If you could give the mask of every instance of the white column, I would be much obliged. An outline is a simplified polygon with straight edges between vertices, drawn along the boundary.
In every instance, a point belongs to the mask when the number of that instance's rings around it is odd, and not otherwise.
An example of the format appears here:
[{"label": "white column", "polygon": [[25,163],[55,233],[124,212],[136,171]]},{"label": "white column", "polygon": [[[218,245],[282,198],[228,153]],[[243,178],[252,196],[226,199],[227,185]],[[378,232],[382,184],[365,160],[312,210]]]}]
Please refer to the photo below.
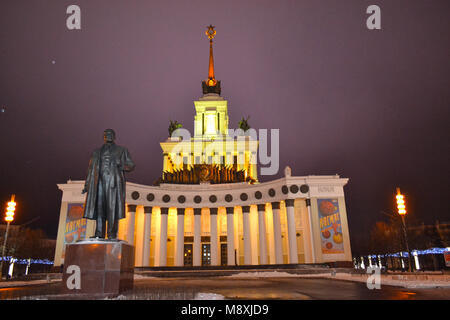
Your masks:
[{"label": "white column", "polygon": [[218,242],[217,221],[217,214],[218,208],[210,208],[210,225],[211,257],[211,265],[219,265],[218,246]]},{"label": "white column", "polygon": [[259,244],[259,240],[258,236],[259,232],[258,227],[259,229],[257,205],[251,205],[250,208],[249,219],[250,217],[250,232],[251,254],[251,264],[254,265],[258,265],[259,263],[259,249],[258,251]]},{"label": "white column", "polygon": [[167,238],[168,224],[168,212],[169,208],[167,208],[161,207],[161,216],[160,237],[160,246],[159,248],[160,252],[159,256],[160,260],[159,262],[159,266],[166,266],[167,264],[167,242],[168,236]]},{"label": "white column", "polygon": [[273,222],[274,237],[275,257],[275,263],[278,264],[283,264],[282,245],[281,233],[280,212],[280,202],[272,202]]},{"label": "white column", "polygon": [[248,265],[252,264],[251,255],[251,248],[250,227],[250,206],[242,206],[243,216],[243,226],[244,248],[244,265]]},{"label": "white column", "polygon": [[176,242],[176,246],[175,251],[176,249],[175,262],[175,266],[183,266],[184,264],[184,226],[185,208],[177,208],[177,231]]},{"label": "white column", "polygon": [[163,171],[167,171],[168,169],[168,155],[169,154],[165,153],[163,155]]},{"label": "white column", "polygon": [[294,206],[294,199],[286,199],[285,202],[286,206],[287,220],[288,233],[289,247],[289,263],[296,264],[298,263],[298,252],[297,248],[296,229],[295,223]]},{"label": "white column", "polygon": [[260,264],[264,264],[263,265],[268,263],[267,254],[267,245],[266,234],[265,213],[265,204],[259,204],[257,205],[258,209],[258,216],[259,234],[259,238],[260,260]]},{"label": "white column", "polygon": [[273,230],[274,232],[273,223],[273,216],[272,207],[268,208],[269,207],[265,207],[267,208],[265,216],[266,216],[266,224],[267,236],[268,242],[267,240],[268,250],[268,260],[269,264],[275,264],[275,252],[274,239],[274,235]]},{"label": "white column", "polygon": [[202,208],[194,208],[194,233],[193,254],[193,266],[201,266],[201,212]]},{"label": "white column", "polygon": [[143,260],[144,230],[144,218],[145,220],[144,206],[140,205],[136,207],[135,222],[134,234],[135,250],[135,266],[143,266]]},{"label": "white column", "polygon": [[312,217],[311,208],[311,199],[306,199],[306,205],[308,213],[309,224],[310,230],[309,229],[311,246],[312,259],[312,263],[316,263],[315,249],[314,238]]},{"label": "white column", "polygon": [[312,258],[311,241],[309,221],[308,211],[306,205],[306,199],[301,199],[300,202],[300,209],[301,219],[303,226],[303,237],[304,253],[305,263],[312,263]]},{"label": "white column", "polygon": [[227,218],[227,265],[235,265],[235,254],[234,233],[234,207],[228,207],[226,208]]},{"label": "white column", "polygon": [[144,207],[144,225],[143,246],[143,253],[142,251],[143,266],[149,266],[150,264],[150,252],[151,230],[152,207],[148,206]]},{"label": "white column", "polygon": [[136,205],[128,205],[128,210],[127,215],[128,213],[127,226],[127,235],[126,239],[128,243],[134,246],[134,237],[135,221]]}]

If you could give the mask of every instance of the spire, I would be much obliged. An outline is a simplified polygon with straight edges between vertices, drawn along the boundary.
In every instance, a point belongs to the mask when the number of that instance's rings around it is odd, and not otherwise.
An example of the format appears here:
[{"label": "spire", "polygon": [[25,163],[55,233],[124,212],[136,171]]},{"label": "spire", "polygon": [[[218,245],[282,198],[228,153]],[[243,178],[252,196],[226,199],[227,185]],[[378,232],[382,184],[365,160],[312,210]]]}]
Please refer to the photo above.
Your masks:
[{"label": "spire", "polygon": [[206,81],[202,81],[202,85],[203,91],[204,94],[211,93],[215,93],[220,95],[221,90],[220,89],[220,81],[215,80],[214,71],[213,46],[213,39],[216,35],[216,31],[214,30],[215,26],[210,25],[205,32],[210,41],[210,50],[209,61],[208,78]]},{"label": "spire", "polygon": [[214,30],[214,26],[210,25],[205,33],[208,37],[210,41],[210,48],[209,65],[208,76],[207,85],[209,86],[213,86],[217,83],[216,82],[214,74],[214,69],[213,50],[213,38],[215,37],[216,31]]}]

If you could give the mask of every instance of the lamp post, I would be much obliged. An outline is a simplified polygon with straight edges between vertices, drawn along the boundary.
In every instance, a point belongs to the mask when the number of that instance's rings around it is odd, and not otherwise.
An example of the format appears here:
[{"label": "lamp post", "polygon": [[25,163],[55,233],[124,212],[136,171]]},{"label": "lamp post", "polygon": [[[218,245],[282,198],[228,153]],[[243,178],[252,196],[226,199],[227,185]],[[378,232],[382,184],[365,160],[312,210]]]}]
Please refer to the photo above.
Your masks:
[{"label": "lamp post", "polygon": [[14,215],[16,204],[15,199],[15,195],[13,194],[11,198],[11,201],[9,202],[8,203],[5,220],[7,223],[4,240],[2,252],[2,254],[0,266],[0,282],[2,279],[2,275],[4,258],[7,240],[10,223],[14,220]]},{"label": "lamp post", "polygon": [[396,197],[398,213],[401,217],[402,225],[404,236],[405,243],[407,252],[408,252],[408,271],[412,273],[412,256],[408,243],[407,232],[405,218],[406,212],[406,208],[405,204],[404,195],[401,194],[400,190],[401,189],[397,187],[397,193]]}]

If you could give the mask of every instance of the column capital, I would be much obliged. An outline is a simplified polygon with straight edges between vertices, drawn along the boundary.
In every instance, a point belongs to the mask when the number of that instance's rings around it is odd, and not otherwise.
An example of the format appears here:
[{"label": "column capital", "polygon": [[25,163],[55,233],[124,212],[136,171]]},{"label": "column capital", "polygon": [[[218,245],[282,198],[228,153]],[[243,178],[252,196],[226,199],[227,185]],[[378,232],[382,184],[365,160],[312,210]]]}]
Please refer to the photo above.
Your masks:
[{"label": "column capital", "polygon": [[243,213],[249,213],[250,211],[250,206],[242,206],[242,209]]},{"label": "column capital", "polygon": [[280,209],[280,202],[271,202],[272,208],[273,209]]},{"label": "column capital", "polygon": [[144,206],[144,213],[147,214],[151,214],[152,212],[152,208],[154,207],[150,206]]},{"label": "column capital", "polygon": [[265,209],[266,205],[264,204],[257,204],[258,211],[261,212],[261,211],[265,211]]},{"label": "column capital", "polygon": [[194,215],[201,215],[202,208],[194,208]]},{"label": "column capital", "polygon": [[210,215],[217,215],[218,209],[219,208],[209,208],[210,212]]},{"label": "column capital", "polygon": [[184,215],[185,213],[185,208],[177,208],[177,215]]},{"label": "column capital", "polygon": [[128,204],[127,207],[129,212],[136,212],[137,205],[132,205]]},{"label": "column capital", "polygon": [[167,207],[163,207],[159,208],[161,209],[161,214],[163,214],[167,215],[169,210],[169,208]]},{"label": "column capital", "polygon": [[286,207],[293,207],[294,205],[294,199],[285,199],[285,203]]},{"label": "column capital", "polygon": [[226,213],[229,214],[234,214],[234,207],[226,207]]}]

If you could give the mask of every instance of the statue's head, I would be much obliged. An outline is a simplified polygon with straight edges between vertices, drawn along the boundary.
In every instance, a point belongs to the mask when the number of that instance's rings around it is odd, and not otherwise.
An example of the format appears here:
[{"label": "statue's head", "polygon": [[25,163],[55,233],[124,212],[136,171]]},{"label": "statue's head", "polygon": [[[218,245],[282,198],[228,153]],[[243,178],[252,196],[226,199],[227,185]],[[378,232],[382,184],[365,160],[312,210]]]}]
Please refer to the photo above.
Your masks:
[{"label": "statue's head", "polygon": [[105,143],[109,143],[114,142],[115,138],[115,134],[114,130],[110,129],[105,129],[103,137],[104,137],[104,141]]}]

